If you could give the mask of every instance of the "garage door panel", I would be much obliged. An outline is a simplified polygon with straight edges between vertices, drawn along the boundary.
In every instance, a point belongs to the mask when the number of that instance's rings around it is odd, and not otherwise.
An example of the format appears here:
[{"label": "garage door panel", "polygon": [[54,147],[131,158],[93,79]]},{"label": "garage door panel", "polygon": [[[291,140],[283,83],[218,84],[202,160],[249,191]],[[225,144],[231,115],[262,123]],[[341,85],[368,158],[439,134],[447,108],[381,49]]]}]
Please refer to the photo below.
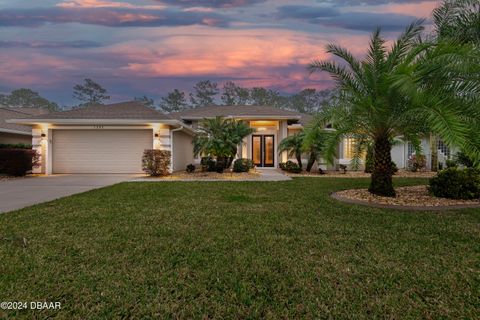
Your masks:
[{"label": "garage door panel", "polygon": [[53,130],[53,173],[141,173],[141,158],[144,150],[152,148],[153,140],[151,130]]}]

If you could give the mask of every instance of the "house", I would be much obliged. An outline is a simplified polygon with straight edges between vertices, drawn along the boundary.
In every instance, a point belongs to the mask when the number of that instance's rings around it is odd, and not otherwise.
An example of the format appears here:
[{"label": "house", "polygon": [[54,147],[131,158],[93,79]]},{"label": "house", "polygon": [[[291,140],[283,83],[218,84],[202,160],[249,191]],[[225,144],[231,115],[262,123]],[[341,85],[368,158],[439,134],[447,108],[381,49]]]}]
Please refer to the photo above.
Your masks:
[{"label": "house", "polygon": [[18,118],[23,118],[28,117],[34,115],[38,115],[48,113],[47,109],[33,108],[20,108],[0,107],[0,144],[32,144],[32,131],[30,126],[12,123],[7,123],[7,119]]},{"label": "house", "polygon": [[[169,114],[165,114],[145,106],[139,102],[132,101],[107,105],[98,105],[34,116],[12,116],[8,124],[31,129],[33,147],[41,156],[41,166],[35,172],[48,174],[69,173],[142,173],[141,159],[144,149],[170,150],[172,154],[172,171],[184,170],[189,163],[200,163],[200,158],[194,158],[192,140],[196,130],[203,119],[221,116],[247,122],[256,132],[245,138],[238,150],[238,158],[251,158],[257,167],[277,168],[281,162],[289,160],[286,152],[278,153],[278,146],[281,140],[302,130],[312,119],[311,115],[265,106],[209,106]],[[339,145],[337,150],[338,158],[334,165],[328,165],[321,160],[320,167],[324,169],[336,169],[339,164],[350,165],[354,150],[354,140],[346,138]],[[410,143],[403,143],[393,146],[392,157],[399,168],[405,168],[414,150]],[[445,144],[439,144],[439,161],[445,161],[450,151]],[[421,141],[428,163],[430,146],[428,138]]]},{"label": "house", "polygon": [[183,170],[185,166],[193,161],[193,155],[191,141],[194,131],[180,121],[145,106],[139,102],[126,102],[108,105],[97,105],[65,111],[54,112],[48,114],[12,119],[8,122],[31,127],[33,148],[40,154],[41,166],[35,169],[34,173],[57,174],[69,173],[73,174],[124,173],[142,173],[141,158],[145,149],[153,149],[170,150],[172,154],[172,170]]},{"label": "house", "polygon": [[[287,152],[278,153],[278,146],[281,140],[302,130],[305,124],[311,121],[312,117],[308,115],[267,106],[210,106],[197,108],[170,114],[174,118],[180,120],[185,124],[195,129],[199,126],[202,120],[208,118],[213,118],[220,116],[245,121],[250,127],[256,129],[253,134],[245,138],[242,144],[239,148],[238,158],[245,158],[252,159],[254,164],[258,167],[273,168],[277,168],[279,163],[288,161]],[[199,163],[201,159],[197,158],[194,163]]]}]

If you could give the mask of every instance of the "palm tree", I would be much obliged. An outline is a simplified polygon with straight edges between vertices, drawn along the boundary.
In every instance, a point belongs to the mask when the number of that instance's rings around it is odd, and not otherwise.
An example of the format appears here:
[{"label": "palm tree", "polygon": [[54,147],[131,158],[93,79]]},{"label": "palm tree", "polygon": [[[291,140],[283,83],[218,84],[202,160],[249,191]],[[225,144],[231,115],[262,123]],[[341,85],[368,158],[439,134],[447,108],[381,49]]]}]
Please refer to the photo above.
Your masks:
[{"label": "palm tree", "polygon": [[309,156],[306,171],[310,172],[315,162],[319,161],[322,153],[325,146],[325,142],[327,134],[323,128],[316,126],[312,126],[310,125],[305,128],[303,138],[302,150],[310,155]]},{"label": "palm tree", "polygon": [[437,37],[441,39],[449,39],[457,41],[461,43],[480,43],[480,2],[477,0],[445,0],[441,5],[433,11],[433,20],[435,27]]},{"label": "palm tree", "polygon": [[300,132],[285,138],[281,141],[278,147],[278,153],[284,152],[288,152],[288,157],[296,159],[301,170],[302,168],[302,159],[303,143],[304,133]]},{"label": "palm tree", "polygon": [[[391,151],[393,138],[400,136],[410,141],[419,149],[419,137],[425,125],[433,132],[452,144],[465,144],[467,127],[462,118],[465,111],[433,96],[426,81],[424,61],[436,53],[438,63],[442,53],[449,51],[450,57],[443,56],[445,65],[459,63],[452,54],[452,48],[448,46],[439,51],[430,43],[418,43],[423,30],[422,21],[417,21],[409,26],[399,37],[389,50],[379,28],[373,33],[366,59],[358,60],[348,50],[331,43],[327,48],[327,52],[343,60],[347,66],[339,65],[335,62],[315,61],[309,65],[310,72],[325,71],[333,77],[341,94],[339,105],[326,108],[316,120],[316,125],[323,127],[328,123],[332,123],[336,130],[327,137],[325,150],[328,160],[332,158],[339,141],[346,136],[351,136],[357,139],[358,146],[368,145],[364,142],[370,139],[373,143],[374,165],[369,191],[374,194],[391,197],[395,195],[392,180],[392,166]],[[354,152],[363,152],[359,146]]]},{"label": "palm tree", "polygon": [[250,128],[246,123],[232,119],[226,119],[222,117],[217,117],[210,119],[204,119],[201,123],[197,132],[193,139],[194,153],[195,156],[204,155],[215,157],[218,163],[223,163],[226,169],[231,165],[231,161],[236,155],[238,150],[238,146],[244,138],[254,132],[254,129]]}]

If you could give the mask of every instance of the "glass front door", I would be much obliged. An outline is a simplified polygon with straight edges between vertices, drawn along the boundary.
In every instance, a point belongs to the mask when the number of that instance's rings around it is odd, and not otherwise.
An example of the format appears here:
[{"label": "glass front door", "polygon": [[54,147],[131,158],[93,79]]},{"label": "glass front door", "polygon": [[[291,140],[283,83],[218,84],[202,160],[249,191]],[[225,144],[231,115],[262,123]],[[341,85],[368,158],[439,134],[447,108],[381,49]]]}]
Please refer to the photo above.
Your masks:
[{"label": "glass front door", "polygon": [[275,149],[274,145],[275,141],[274,135],[252,135],[252,160],[254,164],[258,167],[274,167],[275,163]]}]

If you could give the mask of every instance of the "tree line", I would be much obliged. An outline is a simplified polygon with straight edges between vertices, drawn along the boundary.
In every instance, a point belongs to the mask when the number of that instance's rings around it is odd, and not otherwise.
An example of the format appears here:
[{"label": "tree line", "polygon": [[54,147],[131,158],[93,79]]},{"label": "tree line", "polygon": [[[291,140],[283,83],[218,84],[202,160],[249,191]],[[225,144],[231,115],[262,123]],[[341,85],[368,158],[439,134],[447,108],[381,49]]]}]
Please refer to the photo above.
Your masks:
[{"label": "tree line", "polygon": [[[306,88],[295,94],[289,95],[282,95],[279,91],[262,87],[249,88],[240,86],[231,81],[226,82],[221,89],[218,83],[210,80],[196,82],[191,93],[175,89],[161,97],[158,106],[155,100],[147,96],[134,97],[134,100],[142,102],[147,106],[168,113],[186,110],[204,106],[219,105],[251,105],[268,106],[311,114],[318,112],[333,99],[335,95],[333,90],[317,90],[313,88]],[[31,89],[22,88],[13,91],[7,95],[0,95],[0,104],[13,107],[24,107],[45,108],[52,111],[66,109],[70,107],[60,107],[57,103],[50,101]],[[72,108],[79,108],[94,104],[106,104],[110,99],[107,90],[100,84],[88,78],[73,87],[73,97],[78,103]]]}]

